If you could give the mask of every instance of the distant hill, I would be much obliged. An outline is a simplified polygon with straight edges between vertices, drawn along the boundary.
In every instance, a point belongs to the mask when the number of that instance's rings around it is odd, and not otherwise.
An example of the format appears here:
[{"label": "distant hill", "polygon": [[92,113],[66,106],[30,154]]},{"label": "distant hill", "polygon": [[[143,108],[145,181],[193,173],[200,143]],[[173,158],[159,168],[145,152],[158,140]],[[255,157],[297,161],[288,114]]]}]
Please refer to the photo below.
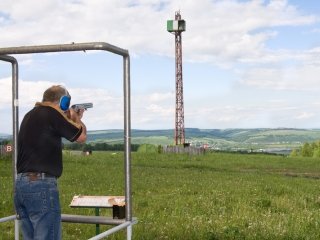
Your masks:
[{"label": "distant hill", "polygon": [[[186,141],[196,146],[202,146],[205,144],[214,149],[242,149],[291,148],[300,146],[305,142],[312,142],[320,140],[320,129],[306,129],[284,128],[278,128],[274,129],[266,128],[244,129],[208,129],[189,128],[185,129]],[[174,143],[173,137],[174,131],[173,129],[158,130],[142,130],[132,129],[131,134],[131,143],[140,144],[146,143],[162,145],[169,145]],[[118,143],[123,142],[123,130],[103,130],[99,131],[88,131],[88,141],[93,143],[95,142]]]},{"label": "distant hill", "polygon": [[11,137],[11,135],[2,133],[0,133],[0,139],[6,139]]},{"label": "distant hill", "polygon": [[[131,142],[137,144],[142,144],[147,143],[160,145],[163,144],[173,144],[173,136],[174,130],[143,130],[131,129]],[[88,131],[87,141],[91,142],[95,142],[118,143],[123,143],[124,139],[124,130],[115,129],[113,130],[106,130],[92,131]]]},{"label": "distant hill", "polygon": [[[306,129],[284,128],[277,128],[273,129],[269,128],[239,129],[209,129],[187,128],[185,129],[186,141],[195,146],[201,147],[205,145],[212,149],[223,150],[250,150],[273,151],[272,149],[278,149],[289,150],[300,146],[306,142],[312,142],[320,140],[320,129]],[[131,129],[131,142],[134,144],[144,144],[146,143],[158,145],[170,145],[174,144],[173,136],[174,134],[174,129],[152,130],[145,130]],[[88,131],[88,135],[87,139],[88,143],[103,143],[103,142],[111,144],[122,143],[124,142],[124,131],[120,129],[114,129],[110,130]],[[1,134],[0,138],[4,139],[12,136]]]}]

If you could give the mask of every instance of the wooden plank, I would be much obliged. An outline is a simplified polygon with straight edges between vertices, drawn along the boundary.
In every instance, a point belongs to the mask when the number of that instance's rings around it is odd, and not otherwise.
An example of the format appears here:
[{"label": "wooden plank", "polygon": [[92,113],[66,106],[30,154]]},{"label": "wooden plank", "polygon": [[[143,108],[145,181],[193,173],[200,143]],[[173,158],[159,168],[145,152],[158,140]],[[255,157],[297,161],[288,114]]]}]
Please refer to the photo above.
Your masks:
[{"label": "wooden plank", "polygon": [[123,196],[89,196],[81,195],[77,195],[75,196],[74,196],[71,202],[70,207],[90,207],[94,208],[98,207],[101,208],[110,208],[114,206],[114,205],[121,206],[125,206],[125,197]]}]

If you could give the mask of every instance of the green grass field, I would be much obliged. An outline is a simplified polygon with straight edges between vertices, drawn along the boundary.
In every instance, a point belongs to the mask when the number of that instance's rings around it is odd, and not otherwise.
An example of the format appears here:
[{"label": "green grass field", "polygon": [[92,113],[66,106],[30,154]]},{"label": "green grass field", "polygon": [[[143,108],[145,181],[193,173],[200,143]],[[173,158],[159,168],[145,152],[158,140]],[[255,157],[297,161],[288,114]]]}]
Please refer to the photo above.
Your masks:
[{"label": "green grass field", "polygon": [[[241,239],[320,239],[320,197],[319,190],[320,168],[320,159],[310,158],[291,158],[279,156],[218,153],[212,153],[200,156],[153,154],[132,153],[132,164],[133,216],[138,218],[138,223],[133,226],[133,239],[139,240],[144,239],[206,239],[210,240]],[[59,180],[60,198],[64,213],[94,215],[94,209],[73,209],[69,207],[72,197],[79,194],[88,195],[124,195],[123,153],[115,154],[104,152],[94,152],[92,156],[75,156],[64,154],[64,174]],[[13,214],[12,193],[11,160],[0,159],[0,217],[8,216]],[[95,225],[63,223],[63,239],[87,239],[95,235]],[[0,239],[13,239],[13,222],[0,224]],[[125,239],[125,230],[108,237],[108,239]],[[101,215],[111,216],[111,210],[102,210]],[[101,230],[108,229],[104,225]]]}]

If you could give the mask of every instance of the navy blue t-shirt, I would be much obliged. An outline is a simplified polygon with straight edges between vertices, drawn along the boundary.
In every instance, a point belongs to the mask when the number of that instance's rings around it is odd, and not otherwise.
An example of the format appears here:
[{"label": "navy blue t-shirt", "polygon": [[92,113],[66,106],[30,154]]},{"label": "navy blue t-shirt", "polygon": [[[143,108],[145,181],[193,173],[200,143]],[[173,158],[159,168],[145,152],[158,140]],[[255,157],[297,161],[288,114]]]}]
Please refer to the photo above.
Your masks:
[{"label": "navy blue t-shirt", "polygon": [[68,119],[62,111],[52,106],[40,103],[37,103],[35,107],[25,115],[20,127],[18,138],[17,173],[30,172],[37,172],[46,173],[57,177],[61,176],[63,167],[62,160],[62,136],[72,142],[76,140],[81,135],[82,129],[81,125],[75,123]]}]

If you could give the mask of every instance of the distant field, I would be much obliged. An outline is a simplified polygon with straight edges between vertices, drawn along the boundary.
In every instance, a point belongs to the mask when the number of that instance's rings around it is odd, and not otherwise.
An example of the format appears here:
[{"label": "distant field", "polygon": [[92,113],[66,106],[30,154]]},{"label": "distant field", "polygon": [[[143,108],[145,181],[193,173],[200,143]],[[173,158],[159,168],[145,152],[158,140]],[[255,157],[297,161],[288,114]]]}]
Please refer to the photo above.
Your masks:
[{"label": "distant field", "polygon": [[[185,128],[185,134],[186,138],[185,141],[193,146],[201,147],[205,145],[214,150],[231,151],[245,151],[249,150],[271,152],[279,152],[283,151],[287,152],[295,148],[301,147],[304,144],[302,143],[320,141],[320,129],[306,129],[284,128],[274,128],[276,129],[266,128],[238,129],[209,129]],[[174,144],[174,129],[147,130],[131,129],[131,143],[136,144],[170,145]],[[110,129],[108,130],[104,130],[88,131],[87,143],[93,145],[97,143],[117,144],[122,143],[124,134],[122,129]],[[11,137],[0,133],[0,142],[5,139],[10,139]]]},{"label": "distant field", "polygon": [[[210,148],[218,150],[238,151],[241,150],[264,150],[269,151],[276,148],[279,149],[291,149],[299,147],[306,142],[312,142],[320,140],[320,129],[305,129],[283,128],[278,128],[274,129],[266,128],[238,129],[209,129],[185,128],[186,142],[190,143],[194,146],[202,146],[205,144]],[[173,135],[174,133],[174,129],[160,130],[141,130],[133,129],[131,141],[135,144],[142,144],[169,145],[174,144]],[[94,143],[103,142],[112,144],[115,143],[123,143],[123,130],[106,130],[102,131],[88,131],[88,141],[94,144]]]},{"label": "distant field", "polygon": [[[132,153],[132,160],[133,215],[138,218],[138,224],[133,227],[133,239],[176,239],[191,240],[260,239],[320,239],[320,195],[319,191],[320,167],[320,159],[312,158],[291,158],[271,155],[212,153],[200,156],[152,154]],[[73,196],[78,194],[89,195],[117,195],[123,194],[123,153],[94,152],[92,156],[87,157],[70,155],[64,155],[64,173],[59,182],[61,201],[64,213],[94,215],[94,210],[80,209],[72,209],[68,206]],[[11,161],[0,159],[0,209],[1,217],[13,214],[12,198]],[[63,240],[86,239],[95,235],[95,226],[91,225],[63,223]],[[0,240],[13,239],[13,223],[0,223]],[[120,232],[107,239],[125,239],[125,232]],[[103,210],[102,215],[111,215],[110,210]]]}]

